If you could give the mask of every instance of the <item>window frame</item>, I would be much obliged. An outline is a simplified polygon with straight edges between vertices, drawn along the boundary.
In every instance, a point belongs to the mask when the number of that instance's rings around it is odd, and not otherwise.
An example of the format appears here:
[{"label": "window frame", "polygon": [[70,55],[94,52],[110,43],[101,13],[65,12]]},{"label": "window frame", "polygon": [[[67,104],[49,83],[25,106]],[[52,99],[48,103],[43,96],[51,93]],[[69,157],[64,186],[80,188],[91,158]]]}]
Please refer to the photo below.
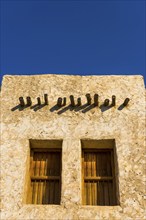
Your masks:
[{"label": "window frame", "polygon": [[[32,139],[28,141],[30,142],[29,164],[29,175],[28,182],[27,187],[28,185],[27,194],[27,204],[38,205],[60,205],[61,203],[61,195],[62,177],[62,140],[37,140]],[[40,155],[43,153],[47,152],[54,153],[60,153],[59,171],[59,175],[53,175],[55,176],[46,173],[47,175],[36,175],[32,173],[33,168],[34,154],[35,152],[39,153],[40,151]],[[35,203],[33,203],[32,196],[33,198],[32,186],[32,182],[38,181],[39,182],[40,180],[41,183],[54,181],[55,183],[55,180],[58,181],[59,185],[58,192],[59,190],[58,199],[59,203],[55,203],[53,200],[53,203],[43,203],[43,200],[42,203],[38,203],[38,201]],[[47,170],[46,171],[47,173]]]},{"label": "window frame", "polygon": [[[82,148],[81,149],[81,167],[82,185],[82,205],[89,206],[86,204],[85,197],[85,187],[84,185],[85,181],[94,181],[92,180],[99,181],[105,181],[110,180],[112,181],[113,193],[113,201],[114,205],[107,205],[109,206],[113,206],[118,205],[117,194],[117,182],[115,172],[116,172],[115,161],[115,140],[113,139],[109,139],[97,140],[83,139],[85,140],[81,140],[81,144]],[[110,152],[111,154],[111,168],[112,176],[97,176],[92,178],[92,176],[88,177],[85,177],[84,174],[84,153],[88,153],[87,152],[91,153],[102,152]],[[89,205],[92,206],[102,206],[97,204],[98,205]],[[101,205],[104,206],[108,206],[106,205]]]}]

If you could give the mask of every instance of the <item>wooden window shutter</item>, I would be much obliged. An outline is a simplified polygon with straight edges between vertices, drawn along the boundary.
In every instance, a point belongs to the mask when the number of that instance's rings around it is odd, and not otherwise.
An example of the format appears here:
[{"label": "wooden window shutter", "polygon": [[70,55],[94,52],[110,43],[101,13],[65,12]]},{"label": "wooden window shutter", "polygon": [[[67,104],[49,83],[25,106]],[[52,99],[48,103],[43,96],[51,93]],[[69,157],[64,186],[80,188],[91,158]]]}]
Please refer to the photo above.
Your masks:
[{"label": "wooden window shutter", "polygon": [[114,169],[114,165],[113,150],[111,149],[84,149],[82,153],[82,166],[83,186],[83,204],[86,205],[94,205],[109,206],[116,205],[116,191],[115,182]]},{"label": "wooden window shutter", "polygon": [[32,149],[31,150],[31,162],[30,166],[31,184],[31,204],[60,204],[61,190],[61,149],[49,149],[41,148],[43,149],[36,148]]}]

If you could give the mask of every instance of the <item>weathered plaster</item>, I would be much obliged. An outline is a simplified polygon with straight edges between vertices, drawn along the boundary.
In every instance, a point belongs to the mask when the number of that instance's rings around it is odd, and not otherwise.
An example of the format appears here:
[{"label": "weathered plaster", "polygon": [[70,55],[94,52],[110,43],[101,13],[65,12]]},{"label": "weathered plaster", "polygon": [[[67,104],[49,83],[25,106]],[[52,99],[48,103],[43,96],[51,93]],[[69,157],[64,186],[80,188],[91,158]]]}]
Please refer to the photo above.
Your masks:
[{"label": "weathered plaster", "polygon": [[[2,194],[2,212],[1,219],[21,220],[33,219],[37,220],[54,219],[72,220],[99,219],[117,220],[118,219],[134,219],[139,220],[144,219],[144,165],[145,161],[144,157],[145,143],[145,93],[144,82],[142,76],[76,76],[54,75],[20,76],[12,76],[6,75],[3,80],[1,95],[2,96],[1,115],[2,122],[1,125],[2,142],[1,153],[1,170],[2,178],[1,182]],[[118,180],[120,205],[116,206],[83,206],[81,196],[81,139],[103,139],[115,139],[118,167],[116,174]],[[29,139],[59,139],[63,140],[62,148],[63,152],[62,157],[62,192],[60,205],[32,205],[26,204],[27,182],[27,178],[29,166]],[[99,105],[102,105],[105,99],[115,95],[117,99],[116,106],[104,111],[98,107],[93,108],[88,111],[84,109],[77,111],[73,109],[69,109],[63,112],[64,107],[58,110],[51,109],[56,103],[57,97],[67,97],[67,106],[69,103],[69,96],[74,94],[75,98],[81,97],[84,105],[86,101],[85,93],[90,93],[93,98],[94,93],[99,93]],[[36,99],[39,95],[42,99],[45,92],[49,98],[49,105],[39,109],[28,107],[21,111],[16,107],[19,103],[18,97],[31,96],[34,106],[36,103]],[[120,111],[119,107],[127,97],[131,99],[128,105]]]}]

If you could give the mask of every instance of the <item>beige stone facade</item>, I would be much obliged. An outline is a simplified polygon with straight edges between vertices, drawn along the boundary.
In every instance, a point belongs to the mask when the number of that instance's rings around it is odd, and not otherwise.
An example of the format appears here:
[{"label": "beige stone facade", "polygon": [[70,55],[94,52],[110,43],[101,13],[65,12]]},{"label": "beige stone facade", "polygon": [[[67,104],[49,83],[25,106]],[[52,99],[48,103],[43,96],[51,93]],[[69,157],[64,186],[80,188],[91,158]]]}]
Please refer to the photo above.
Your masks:
[{"label": "beige stone facade", "polygon": [[[93,219],[100,220],[105,219],[110,220],[129,219],[140,220],[144,219],[144,194],[145,190],[144,175],[144,165],[145,161],[144,157],[145,143],[145,90],[143,76],[76,76],[54,75],[48,75],[24,76],[5,76],[2,83],[1,100],[1,176],[1,184],[2,210],[1,219],[6,220],[25,220],[29,219],[34,220],[49,220],[53,219],[57,220],[78,220]],[[115,140],[115,151],[117,162],[115,165],[116,175],[116,180],[119,204],[115,206],[87,206],[82,204],[82,200],[81,143],[82,140],[111,140]],[[61,201],[60,205],[39,205],[27,204],[28,181],[30,158],[30,140],[62,140],[62,172]],[[19,96],[25,97],[30,96],[32,100],[32,106],[27,108],[21,109],[19,105]],[[69,95],[74,95],[76,103],[77,97],[81,97],[82,107],[78,108],[79,109],[70,107]],[[46,93],[48,94],[49,105],[39,107],[35,106],[37,102],[37,97],[43,98]],[[116,95],[116,105],[108,108],[102,106],[105,99],[111,100],[112,95]],[[67,97],[66,107],[56,108],[56,101],[60,97]],[[93,97],[96,92],[99,96],[99,106],[93,107]],[[90,106],[86,105],[86,94],[91,93],[92,101]],[[129,104],[123,108],[122,104],[126,98],[130,99]]]}]

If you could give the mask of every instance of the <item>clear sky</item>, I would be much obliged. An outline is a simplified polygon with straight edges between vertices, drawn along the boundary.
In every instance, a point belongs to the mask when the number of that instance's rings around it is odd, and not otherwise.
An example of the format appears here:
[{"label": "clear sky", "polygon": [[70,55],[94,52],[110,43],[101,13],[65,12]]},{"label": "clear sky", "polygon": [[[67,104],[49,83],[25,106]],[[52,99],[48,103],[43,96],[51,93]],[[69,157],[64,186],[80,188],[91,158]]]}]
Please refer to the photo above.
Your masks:
[{"label": "clear sky", "polygon": [[0,80],[4,74],[34,74],[51,73],[72,74],[87,75],[122,74],[126,75],[137,74],[145,75],[145,83],[146,81],[146,75],[145,32],[146,28],[145,17],[145,0],[135,0],[97,1],[84,1],[80,0],[76,1],[40,1],[34,0],[16,1],[12,1],[5,0],[1,2],[1,61]]}]

